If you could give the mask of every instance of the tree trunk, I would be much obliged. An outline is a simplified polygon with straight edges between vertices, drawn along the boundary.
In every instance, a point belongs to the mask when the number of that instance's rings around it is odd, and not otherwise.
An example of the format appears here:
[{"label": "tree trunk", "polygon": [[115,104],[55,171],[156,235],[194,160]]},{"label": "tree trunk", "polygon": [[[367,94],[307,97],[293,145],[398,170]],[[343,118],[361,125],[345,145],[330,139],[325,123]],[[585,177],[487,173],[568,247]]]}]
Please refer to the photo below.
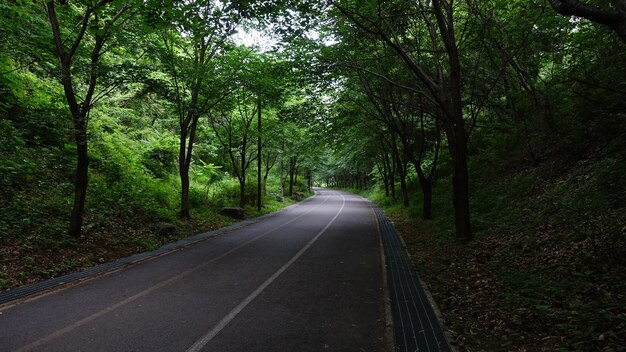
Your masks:
[{"label": "tree trunk", "polygon": [[423,206],[422,218],[425,220],[432,220],[432,179],[427,177],[422,169],[418,159],[413,156],[411,156],[412,161],[411,161],[416,171],[422,192],[423,197],[422,208]]},{"label": "tree trunk", "polygon": [[405,170],[401,172],[400,176],[401,190],[403,201],[403,206],[405,207],[409,207],[410,205],[407,187],[406,182],[406,170],[403,166],[399,166]]},{"label": "tree trunk", "polygon": [[290,170],[290,178],[288,194],[290,196],[294,195],[293,194],[294,176],[294,172]]},{"label": "tree trunk", "polygon": [[598,7],[585,4],[578,1],[550,0],[549,3],[556,12],[566,17],[574,16],[581,17],[606,26],[614,30],[620,39],[626,44],[626,2],[623,0],[612,0],[615,10],[606,10]]},{"label": "tree trunk", "polygon": [[395,203],[397,199],[396,191],[395,186],[395,179],[396,173],[395,162],[391,162],[392,165],[389,172],[390,172],[389,177],[389,185],[393,202]]},{"label": "tree trunk", "polygon": [[270,152],[268,152],[265,156],[265,171],[263,175],[263,183],[262,187],[264,197],[267,193],[267,181],[269,174],[271,170],[274,166],[278,156],[276,155],[272,162],[272,157]]},{"label": "tree trunk", "polygon": [[181,133],[180,139],[179,154],[179,174],[181,182],[181,193],[180,218],[186,219],[190,218],[189,191],[190,184],[189,177],[189,166],[186,162],[186,143],[187,137],[186,133]]},{"label": "tree trunk", "polygon": [[387,172],[384,162],[377,162],[376,164],[377,170],[382,179],[385,191],[385,198],[389,197],[389,188]]},{"label": "tree trunk", "polygon": [[239,208],[244,208],[245,204],[245,183],[246,181],[244,176],[243,178],[239,180],[240,186]]},{"label": "tree trunk", "polygon": [[181,132],[179,146],[179,174],[181,182],[181,196],[180,213],[179,215],[181,219],[187,219],[191,218],[190,214],[189,193],[190,182],[189,179],[189,165],[187,162],[187,135],[185,132]]},{"label": "tree trunk", "polygon": [[76,131],[77,153],[76,178],[75,183],[73,208],[71,214],[68,234],[77,239],[80,235],[83,222],[83,218],[88,182],[88,164],[89,164],[87,139],[85,126],[79,123]]},{"label": "tree trunk", "polygon": [[397,144],[395,135],[391,135],[391,139],[393,159],[397,169],[399,172],[401,188],[401,193],[403,201],[403,206],[408,208],[410,204],[408,194],[406,183],[406,163],[402,160],[400,156],[400,152]]},{"label": "tree trunk", "polygon": [[433,3],[439,25],[442,30],[442,37],[448,54],[450,70],[449,75],[449,106],[447,135],[452,159],[453,187],[453,203],[455,215],[456,238],[462,242],[468,242],[472,240],[470,221],[469,196],[469,178],[467,162],[468,137],[463,116],[462,81],[462,72],[452,19],[448,21],[447,31],[444,31],[446,19],[441,10],[442,3],[447,8],[448,18],[452,18],[452,4],[437,1]]},{"label": "tree trunk", "polygon": [[262,145],[261,134],[262,130],[261,111],[261,104],[259,101],[258,108],[258,124],[257,153],[257,159],[258,157],[257,163],[258,167],[257,182],[257,209],[260,213],[261,209],[262,203],[262,170]]},{"label": "tree trunk", "polygon": [[246,174],[247,166],[246,162],[247,148],[247,132],[244,136],[240,152],[241,161],[240,162],[240,173],[238,177],[240,184],[240,200],[239,205],[242,209],[245,205],[245,192]]},{"label": "tree trunk", "polygon": [[187,219],[191,218],[190,214],[189,195],[189,189],[190,185],[188,167],[184,166],[180,169],[181,189],[181,201],[180,218]]},{"label": "tree trunk", "polygon": [[431,209],[432,197],[432,181],[427,178],[424,173],[419,163],[417,163],[417,160],[415,160],[412,162],[416,171],[422,192],[423,197],[422,208],[423,208],[422,217],[425,220],[430,220],[432,217]]},{"label": "tree trunk", "polygon": [[297,167],[296,166],[296,157],[292,157],[290,158],[289,177],[289,188],[288,195],[292,197],[293,193],[294,180]]},{"label": "tree trunk", "polygon": [[283,155],[284,147],[284,143],[283,143],[281,151],[280,160],[280,173],[279,177],[281,193],[281,197],[284,197],[284,186],[285,182],[284,175],[284,153]]},{"label": "tree trunk", "polygon": [[449,143],[449,148],[452,159],[453,204],[454,210],[456,233],[456,238],[462,242],[469,242],[473,238],[471,230],[470,221],[469,192],[469,178],[467,162],[467,141],[464,133],[455,133],[454,138],[454,143]]},{"label": "tree trunk", "polygon": [[307,170],[306,174],[307,184],[309,190],[310,192],[312,188],[313,190],[313,175],[311,175],[311,171]]}]

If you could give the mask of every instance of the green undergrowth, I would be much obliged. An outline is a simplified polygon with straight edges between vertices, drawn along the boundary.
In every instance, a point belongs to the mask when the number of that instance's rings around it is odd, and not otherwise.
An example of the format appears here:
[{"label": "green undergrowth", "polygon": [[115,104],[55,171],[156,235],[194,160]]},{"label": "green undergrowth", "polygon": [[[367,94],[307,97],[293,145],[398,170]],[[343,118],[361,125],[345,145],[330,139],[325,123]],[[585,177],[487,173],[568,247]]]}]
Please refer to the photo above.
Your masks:
[{"label": "green undergrowth", "polygon": [[[239,205],[239,183],[222,171],[209,173],[201,162],[193,164],[190,191],[191,219],[179,219],[180,182],[176,172],[175,155],[171,151],[171,143],[151,142],[133,139],[124,134],[112,131],[91,142],[89,183],[82,236],[76,240],[66,234],[73,196],[72,178],[75,166],[75,145],[58,142],[34,143],[9,121],[3,119],[0,123],[0,145],[3,149],[0,161],[0,289],[6,289],[65,274],[76,270],[125,257],[140,252],[153,250],[165,244],[185,237],[231,224],[234,220],[217,214],[221,208]],[[280,183],[272,175],[268,182],[261,211],[256,210],[256,184],[251,183],[247,185],[246,214],[252,217],[275,211],[294,203],[294,199],[278,197]],[[163,232],[158,229],[165,224],[175,225],[175,232]]]},{"label": "green undergrowth", "polygon": [[382,207],[402,234],[417,270],[428,284],[459,347],[469,351],[622,351],[626,343],[626,204],[624,155],[619,144],[598,155],[589,156],[563,166],[556,173],[552,160],[520,168],[493,170],[493,154],[473,158],[470,165],[472,223],[475,240],[467,245],[458,243],[454,237],[450,178],[441,178],[436,181],[433,202],[433,221],[421,220],[421,196],[415,180],[410,181],[410,208],[390,200],[379,187],[357,191]]}]

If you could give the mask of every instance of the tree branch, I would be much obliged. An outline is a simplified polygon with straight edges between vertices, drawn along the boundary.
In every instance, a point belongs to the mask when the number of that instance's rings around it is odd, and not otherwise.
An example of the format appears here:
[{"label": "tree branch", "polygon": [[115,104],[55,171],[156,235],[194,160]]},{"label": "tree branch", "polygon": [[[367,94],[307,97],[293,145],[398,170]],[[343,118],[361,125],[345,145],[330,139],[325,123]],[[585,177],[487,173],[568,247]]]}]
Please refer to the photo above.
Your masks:
[{"label": "tree branch", "polygon": [[621,16],[616,12],[603,9],[599,7],[581,3],[577,0],[548,0],[553,9],[558,13],[565,16],[573,16],[582,17],[589,20],[612,27],[622,20]]},{"label": "tree branch", "polygon": [[616,7],[616,10],[610,10],[591,5],[584,4],[577,0],[548,0],[552,8],[558,13],[564,16],[574,16],[583,18],[606,26],[614,30],[625,44],[626,42],[626,3],[622,0],[614,0],[613,3]]}]

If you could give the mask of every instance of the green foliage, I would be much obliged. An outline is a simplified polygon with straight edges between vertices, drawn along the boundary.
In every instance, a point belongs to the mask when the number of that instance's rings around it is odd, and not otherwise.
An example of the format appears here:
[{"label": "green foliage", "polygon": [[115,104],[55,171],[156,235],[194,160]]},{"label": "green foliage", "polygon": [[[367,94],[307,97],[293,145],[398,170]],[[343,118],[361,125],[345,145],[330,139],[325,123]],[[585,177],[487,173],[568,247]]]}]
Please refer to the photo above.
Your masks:
[{"label": "green foliage", "polygon": [[12,106],[16,105],[21,86],[21,82],[16,74],[9,73],[14,70],[14,63],[10,58],[0,55],[0,77],[0,114],[4,116]]},{"label": "green foliage", "polygon": [[163,178],[173,173],[176,168],[177,151],[175,145],[171,144],[168,145],[164,144],[158,144],[153,146],[145,152],[142,160],[142,164],[157,178]]},{"label": "green foliage", "polygon": [[135,246],[142,249],[142,250],[151,251],[158,249],[161,245],[161,243],[153,237],[149,236],[137,236],[132,238],[132,240]]},{"label": "green foliage", "polygon": [[210,184],[217,180],[223,174],[218,171],[222,169],[222,166],[216,165],[212,163],[207,163],[200,159],[201,166],[198,167],[196,173],[197,175],[206,179],[208,184]]},{"label": "green foliage", "polygon": [[[234,116],[240,106],[263,100],[265,150],[276,160],[279,153],[294,155],[303,152],[291,144],[306,134],[295,125],[289,127],[291,140],[285,141],[276,114],[286,99],[285,88],[291,84],[290,69],[283,56],[234,45],[230,38],[240,21],[255,14],[264,17],[273,9],[285,10],[284,4],[275,2],[229,6],[230,2],[192,2],[170,6],[159,1],[139,2],[114,2],[97,9],[97,16],[90,16],[84,37],[80,37],[80,20],[86,9],[95,4],[81,0],[67,4],[54,3],[67,54],[74,40],[81,38],[69,62],[74,92],[86,120],[73,121],[60,79],[61,75],[47,16],[41,4],[18,0],[0,3],[0,249],[3,255],[0,265],[10,271],[0,275],[0,289],[61,274],[140,251],[153,249],[168,241],[226,224],[232,221],[217,215],[220,206],[238,206],[239,185],[232,172],[234,165],[206,118],[214,105],[224,101],[223,113]],[[87,142],[89,153],[89,179],[82,237],[74,238],[66,234],[73,198],[77,148],[74,123],[87,125]],[[256,203],[256,185],[251,182],[256,165],[251,164],[245,189],[245,200],[248,214],[258,215],[292,203],[282,197],[277,167],[270,171],[264,208],[258,213],[249,207]],[[182,184],[178,173],[180,138],[182,130],[196,139],[187,145],[190,155],[190,190],[191,220],[178,220]],[[160,222],[174,223],[178,228],[178,237],[160,237],[151,231],[151,225]],[[96,38],[103,35],[107,38],[96,65],[91,64],[91,51]],[[203,40],[208,40],[203,64],[199,64],[194,49]],[[90,101],[83,105],[89,91],[90,73],[95,74],[97,81]],[[125,3],[132,7],[110,27],[112,17]],[[255,131],[249,134],[250,155],[256,152]],[[235,129],[235,144],[239,143],[241,129]],[[242,88],[246,88],[245,95],[232,95]],[[194,121],[187,120],[191,110]]]},{"label": "green foliage", "polygon": [[[209,198],[212,204],[218,207],[231,207],[239,205],[240,189],[240,183],[235,179],[229,178],[212,184],[209,188]],[[256,184],[248,182],[245,187],[245,204],[253,204],[256,200]]]},{"label": "green foliage", "polygon": [[[589,160],[555,176],[551,169],[553,160],[522,170],[510,169],[504,170],[495,161],[499,152],[499,143],[483,144],[481,156],[472,160],[473,180],[471,205],[476,242],[471,245],[455,244],[451,215],[449,178],[437,180],[433,202],[435,217],[432,221],[415,220],[419,215],[420,192],[411,195],[412,205],[407,209],[385,197],[383,187],[373,187],[364,194],[381,206],[400,224],[410,219],[412,226],[403,235],[424,279],[428,281],[448,321],[460,331],[468,328],[479,336],[476,340],[467,330],[458,335],[469,345],[485,347],[484,336],[512,335],[514,346],[526,346],[526,341],[532,336],[560,336],[555,345],[567,351],[610,349],[621,341],[613,333],[623,322],[620,312],[626,307],[621,299],[626,240],[623,233],[625,212],[622,201],[624,180],[616,178],[614,172],[622,172],[622,166],[615,163],[617,156]],[[503,319],[506,333],[481,327]],[[483,320],[473,305],[489,306],[488,320]],[[457,300],[465,285],[478,285],[463,294],[469,298]],[[416,253],[435,252],[432,256]],[[453,270],[459,264],[464,270]],[[450,291],[451,286],[457,287],[457,292]]]},{"label": "green foliage", "polygon": [[15,144],[18,148],[10,152],[4,153],[0,161],[0,203],[0,231],[3,235],[0,242],[9,238],[13,239],[23,236],[27,238],[34,232],[40,234],[43,242],[60,240],[65,226],[64,218],[68,200],[64,195],[70,188],[68,183],[60,182],[71,166],[62,151],[44,148],[33,149],[25,148],[23,143],[19,149],[19,139],[14,135],[15,131],[5,120],[0,123],[3,136],[1,138],[6,141],[6,132],[10,134],[10,142]]},{"label": "green foliage", "polygon": [[1,151],[3,155],[12,154],[20,151],[25,147],[25,143],[20,133],[14,126],[12,122],[7,120],[0,120],[0,145]]}]

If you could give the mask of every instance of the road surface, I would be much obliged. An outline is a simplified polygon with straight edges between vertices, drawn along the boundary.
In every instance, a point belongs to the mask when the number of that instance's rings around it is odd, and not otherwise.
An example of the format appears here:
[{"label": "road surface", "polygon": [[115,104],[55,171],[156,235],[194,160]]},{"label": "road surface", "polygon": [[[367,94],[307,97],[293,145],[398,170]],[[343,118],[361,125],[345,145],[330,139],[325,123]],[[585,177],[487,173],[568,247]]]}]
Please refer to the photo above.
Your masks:
[{"label": "road surface", "polygon": [[294,207],[227,234],[185,247],[134,265],[35,297],[0,306],[0,351],[346,351],[385,351],[386,346],[381,255],[375,216],[368,203],[355,195],[321,189],[317,195]]}]

